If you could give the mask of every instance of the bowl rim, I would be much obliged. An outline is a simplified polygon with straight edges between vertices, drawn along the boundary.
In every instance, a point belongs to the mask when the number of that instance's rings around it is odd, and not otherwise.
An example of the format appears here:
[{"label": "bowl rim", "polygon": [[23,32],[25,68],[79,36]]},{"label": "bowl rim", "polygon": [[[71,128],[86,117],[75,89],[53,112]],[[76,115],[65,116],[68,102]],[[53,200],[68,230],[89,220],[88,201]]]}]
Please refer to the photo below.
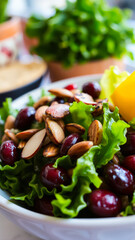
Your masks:
[{"label": "bowl rim", "polygon": [[[121,225],[125,226],[123,225],[131,224],[135,223],[135,215],[123,217],[119,217],[99,218],[76,218],[70,219],[60,218],[39,213],[33,211],[22,207],[8,200],[0,194],[0,209],[17,216],[22,217],[28,220],[33,220],[31,221],[37,222],[37,221],[43,224],[47,223],[53,225],[61,226],[69,228],[75,228],[73,227],[85,229],[89,227],[91,228],[104,227],[118,227]],[[62,82],[64,84],[68,83],[69,84],[73,79],[75,83],[76,82],[80,79],[84,80],[88,78],[90,78],[90,80],[99,80],[100,77],[101,79],[102,74],[91,74],[93,75],[88,75],[75,77],[66,79],[49,84],[43,88],[49,89],[52,84],[55,85],[60,85],[58,84]],[[15,105],[17,101],[27,97],[28,96],[33,93],[34,95],[37,91],[38,93],[42,88],[38,88],[36,89],[31,91],[25,94],[13,101],[14,106]]]}]

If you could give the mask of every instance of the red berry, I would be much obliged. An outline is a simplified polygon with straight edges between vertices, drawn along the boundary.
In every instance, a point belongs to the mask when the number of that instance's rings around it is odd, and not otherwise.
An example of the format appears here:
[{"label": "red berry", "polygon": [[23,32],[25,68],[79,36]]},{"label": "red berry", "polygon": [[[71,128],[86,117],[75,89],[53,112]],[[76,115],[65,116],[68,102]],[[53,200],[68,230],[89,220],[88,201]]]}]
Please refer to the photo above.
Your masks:
[{"label": "red berry", "polygon": [[135,155],[132,155],[125,157],[122,163],[124,167],[125,167],[132,172],[135,173]]},{"label": "red berry", "polygon": [[70,148],[75,144],[78,142],[80,142],[82,139],[79,134],[75,133],[73,134],[72,134],[65,138],[65,140],[64,140],[62,145],[60,149],[60,154],[61,156],[66,155],[69,149]]},{"label": "red berry", "polygon": [[98,82],[88,82],[84,84],[82,90],[83,92],[89,94],[90,95],[95,99],[99,97],[101,90],[101,88]]},{"label": "red berry", "polygon": [[77,89],[77,85],[75,84],[70,84],[65,87],[64,88],[71,91],[72,90]]},{"label": "red berry", "polygon": [[108,164],[105,168],[105,178],[108,184],[116,193],[121,194],[128,195],[133,193],[134,189],[134,177],[132,173],[128,170],[118,165],[114,164]]},{"label": "red berry", "polygon": [[62,168],[58,167],[59,168],[55,168],[54,169],[53,164],[48,164],[44,166],[41,171],[41,181],[45,187],[46,187],[50,190],[52,190],[54,188],[60,189],[60,185],[62,184],[67,185],[69,182],[69,177],[66,171]]},{"label": "red berry", "polygon": [[38,199],[35,199],[34,206],[35,211],[37,212],[51,216],[54,216],[53,211],[53,207],[51,203],[52,199],[49,198],[49,197],[45,197],[41,199],[36,198]]},{"label": "red berry", "polygon": [[135,154],[135,132],[128,132],[127,135],[127,142],[123,145],[121,147],[121,151],[124,156],[133,155]]},{"label": "red berry", "polygon": [[91,212],[95,215],[99,217],[112,217],[118,215],[118,214],[121,210],[121,203],[118,197],[113,193],[107,190],[103,190],[103,189],[101,190],[95,190],[89,195],[88,200],[88,206]]},{"label": "red berry", "polygon": [[0,157],[2,161],[4,164],[12,166],[13,165],[15,161],[19,160],[19,155],[17,147],[13,141],[9,140],[8,140],[4,142],[3,142],[0,148]]},{"label": "red berry", "polygon": [[30,128],[31,126],[31,125],[35,119],[35,109],[32,107],[27,107],[23,109],[19,111],[19,112],[16,118],[15,123],[15,128],[22,130],[25,130]]}]

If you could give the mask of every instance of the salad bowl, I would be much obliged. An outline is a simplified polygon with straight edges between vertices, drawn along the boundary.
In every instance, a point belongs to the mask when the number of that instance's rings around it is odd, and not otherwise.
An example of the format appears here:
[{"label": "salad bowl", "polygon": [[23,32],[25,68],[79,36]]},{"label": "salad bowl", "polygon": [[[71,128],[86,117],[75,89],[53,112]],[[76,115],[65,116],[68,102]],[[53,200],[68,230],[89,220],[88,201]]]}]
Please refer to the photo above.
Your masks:
[{"label": "salad bowl", "polygon": [[[112,240],[116,239],[121,240],[129,240],[134,239],[135,233],[135,216],[120,217],[98,218],[80,218],[68,219],[53,217],[37,213],[22,207],[9,201],[9,195],[6,191],[0,190],[0,212],[13,222],[19,226],[26,231],[42,239],[47,240],[83,240]],[[95,81],[100,81],[102,75],[89,75],[69,79],[53,83],[45,88],[47,90],[51,88],[64,87],[68,84],[76,83],[79,89],[81,86],[88,81],[94,82]],[[35,90],[28,93],[17,99],[13,103],[13,107],[20,109],[25,106],[28,101],[28,95],[32,96],[36,100],[40,97],[41,91],[40,87]]]}]

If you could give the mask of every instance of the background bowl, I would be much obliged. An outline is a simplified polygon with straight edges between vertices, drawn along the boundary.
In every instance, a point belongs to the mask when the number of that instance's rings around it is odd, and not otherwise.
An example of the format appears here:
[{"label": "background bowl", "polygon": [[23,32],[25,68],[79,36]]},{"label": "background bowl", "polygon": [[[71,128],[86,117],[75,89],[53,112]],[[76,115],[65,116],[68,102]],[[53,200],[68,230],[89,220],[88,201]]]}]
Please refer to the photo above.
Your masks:
[{"label": "background bowl", "polygon": [[[8,217],[11,221],[21,227],[28,232],[34,235],[43,239],[50,240],[115,240],[113,239],[120,240],[133,240],[135,235],[135,216],[123,217],[106,218],[80,219],[62,219],[48,216],[31,211],[23,208],[8,201],[9,195],[4,191],[0,190],[0,209],[1,213]],[[80,88],[86,81],[99,81],[102,75],[90,75],[88,76],[79,77],[57,82],[47,86],[46,89],[58,87],[63,87],[73,82],[77,84]],[[26,104],[28,99],[28,95],[26,94],[13,102],[13,106],[20,109]],[[36,99],[40,98],[41,89],[37,89],[28,93]]]}]

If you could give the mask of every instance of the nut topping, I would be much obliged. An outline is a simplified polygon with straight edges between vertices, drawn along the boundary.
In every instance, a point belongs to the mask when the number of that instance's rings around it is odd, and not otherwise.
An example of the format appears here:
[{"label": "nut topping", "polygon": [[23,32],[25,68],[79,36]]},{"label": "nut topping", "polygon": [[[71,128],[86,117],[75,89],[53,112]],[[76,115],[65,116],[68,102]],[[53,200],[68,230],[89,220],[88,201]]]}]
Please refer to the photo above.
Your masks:
[{"label": "nut topping", "polygon": [[49,106],[42,106],[40,107],[36,110],[35,117],[36,120],[41,123],[45,118],[45,114],[46,110],[48,107]]},{"label": "nut topping", "polygon": [[80,101],[88,105],[97,105],[96,101],[95,103],[93,99],[90,95],[89,95],[85,93],[79,93],[81,94],[76,94],[75,93],[74,98],[76,102],[80,102]]},{"label": "nut topping", "polygon": [[49,92],[58,97],[67,98],[73,97],[74,96],[72,92],[66,89],[60,88],[54,88],[56,89],[52,89],[48,90]]},{"label": "nut topping", "polygon": [[41,98],[35,103],[34,103],[33,107],[36,109],[37,109],[42,106],[45,105],[51,101],[53,99],[49,96],[45,96]]},{"label": "nut topping", "polygon": [[18,148],[21,149],[23,149],[26,144],[26,142],[24,141],[20,141],[19,145],[18,143]]},{"label": "nut topping", "polygon": [[71,157],[74,158],[78,158],[85,154],[93,145],[93,142],[91,141],[84,141],[77,143],[74,145],[69,149],[67,154]]},{"label": "nut topping", "polygon": [[5,124],[4,129],[10,129],[14,128],[15,118],[11,115],[9,115],[6,120]]},{"label": "nut topping", "polygon": [[4,131],[8,138],[11,139],[14,143],[18,144],[18,140],[16,136],[11,130],[12,129],[5,129],[5,131]]},{"label": "nut topping", "polygon": [[39,131],[39,129],[30,129],[23,131],[16,134],[16,137],[21,140],[26,140],[30,139],[33,135]]},{"label": "nut topping", "polygon": [[46,115],[53,119],[59,119],[63,118],[69,114],[69,106],[65,104],[56,104],[58,105],[53,105],[47,108],[46,113]]},{"label": "nut topping", "polygon": [[101,121],[95,120],[91,123],[91,124],[88,130],[88,139],[93,142],[93,145],[97,145],[100,144],[100,143],[102,139],[103,128],[101,123],[99,122]]},{"label": "nut topping", "polygon": [[68,123],[70,124],[66,124],[66,126],[65,126],[67,131],[71,133],[78,133],[79,135],[83,135],[85,132],[85,128],[82,126],[78,124],[74,123]]},{"label": "nut topping", "polygon": [[43,152],[43,156],[46,157],[56,157],[59,153],[59,147],[52,143],[50,144],[45,146]]},{"label": "nut topping", "polygon": [[54,121],[49,119],[48,117],[46,120],[46,127],[47,135],[53,143],[57,145],[58,144],[59,144],[64,140],[65,136],[63,129],[62,129],[58,123]]}]

